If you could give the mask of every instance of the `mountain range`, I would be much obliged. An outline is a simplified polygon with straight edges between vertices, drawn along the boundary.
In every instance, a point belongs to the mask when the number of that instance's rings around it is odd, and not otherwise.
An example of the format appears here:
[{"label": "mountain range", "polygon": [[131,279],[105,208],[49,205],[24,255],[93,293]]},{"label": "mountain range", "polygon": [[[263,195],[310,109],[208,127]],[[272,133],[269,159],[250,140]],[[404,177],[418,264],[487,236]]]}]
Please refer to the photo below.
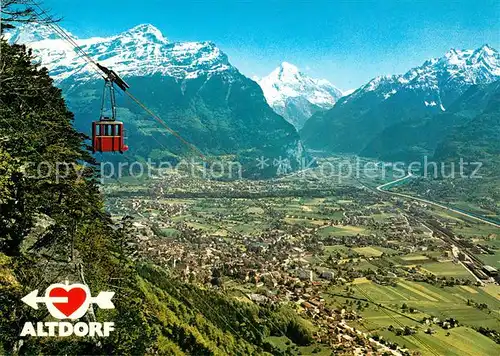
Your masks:
[{"label": "mountain range", "polygon": [[254,78],[261,87],[268,103],[278,114],[282,116],[298,130],[300,130],[308,119],[315,113],[325,111],[333,107],[339,98],[343,96],[342,91],[337,88],[327,80],[323,79],[315,79],[310,77],[299,71],[297,67],[287,62],[283,62],[279,67],[274,70],[267,76],[263,78]]},{"label": "mountain range", "polygon": [[[173,129],[207,155],[228,155],[242,163],[247,176],[276,173],[276,167],[271,166],[263,170],[256,166],[256,158],[287,159],[293,170],[305,155],[297,130],[269,107],[258,84],[243,75],[228,61],[228,57],[213,42],[170,42],[153,25],[139,25],[116,36],[79,39],[73,36],[74,41],[95,61],[116,71],[130,84],[132,92],[154,111]],[[61,39],[45,26],[32,24],[18,28],[9,34],[9,41],[26,44],[31,48],[36,59],[46,67],[57,85],[62,89],[70,108],[75,114],[75,126],[88,134],[91,122],[99,118],[99,114],[103,82],[98,72]],[[119,95],[118,100],[118,117],[127,127],[131,155],[144,158],[149,157],[160,160],[178,160],[185,156],[189,151],[180,141],[154,122],[141,108]]]},{"label": "mountain range", "polygon": [[[442,122],[446,117],[441,114],[450,111],[463,94],[473,85],[487,84],[500,80],[500,54],[487,44],[475,50],[451,50],[442,57],[428,60],[418,67],[411,69],[402,75],[380,76],[373,79],[350,95],[341,98],[330,111],[315,114],[306,123],[300,134],[308,148],[327,153],[351,153],[382,158],[400,158],[413,149],[412,144],[401,137],[409,137],[407,129],[431,120],[438,115]],[[418,146],[413,153],[420,153]]]},{"label": "mountain range", "polygon": [[[288,159],[293,170],[306,155],[302,142],[309,151],[318,154],[355,154],[387,160],[414,160],[426,155],[450,155],[454,145],[448,145],[447,140],[459,142],[463,134],[448,135],[466,125],[486,125],[492,119],[473,121],[493,106],[490,102],[498,92],[492,83],[500,81],[500,53],[488,45],[472,50],[450,50],[443,57],[430,59],[400,75],[378,76],[351,93],[344,93],[327,81],[309,77],[292,64],[284,62],[266,77],[249,79],[231,64],[226,54],[211,42],[170,42],[155,26],[143,24],[115,36],[81,39],[70,35],[92,59],[120,73],[129,83],[135,96],[139,97],[175,130],[207,155],[227,156],[242,162],[248,175],[272,175],[277,169],[271,165],[264,171],[257,170],[256,159],[263,157],[271,159]],[[103,82],[98,72],[50,29],[42,25],[27,25],[10,32],[8,41],[27,44],[64,93],[70,109],[75,113],[75,124],[79,130],[89,133],[90,122],[98,119]],[[118,96],[118,117],[127,124],[130,153],[136,157],[178,161],[189,152],[176,138],[154,122],[138,107],[123,96]]]},{"label": "mountain range", "polygon": [[[234,69],[230,64],[226,55],[211,42],[171,42],[161,34],[160,30],[149,24],[140,24],[118,35],[103,38],[95,37],[84,39],[80,39],[71,34],[72,39],[93,59],[103,65],[112,69],[124,77],[150,76],[157,74],[182,79],[193,79],[203,75],[211,75]],[[100,78],[100,74],[79,54],[74,49],[49,27],[38,24],[28,24],[17,28],[9,34],[9,42],[27,44],[41,60],[42,65],[47,67],[52,78],[58,83],[68,79],[87,81],[90,78]]]},{"label": "mountain range", "polygon": [[[362,156],[376,157],[386,161],[411,161],[420,160],[424,156],[432,157],[434,154],[440,161],[447,156],[464,157],[457,152],[454,155],[451,148],[448,144],[453,140],[451,134],[457,130],[463,131],[476,129],[487,122],[477,119],[484,113],[493,113],[495,108],[493,103],[500,94],[500,81],[496,81],[489,84],[478,84],[470,86],[461,96],[450,105],[446,111],[432,115],[406,120],[390,126],[385,129],[370,142],[366,146],[361,152]],[[462,142],[462,148],[466,145],[472,146],[479,141],[474,140],[472,135],[469,135],[470,143]],[[489,131],[499,127],[498,123],[481,129]],[[447,147],[447,154],[437,152],[438,146]],[[468,159],[473,159],[470,154]],[[483,156],[478,154],[477,158]]]}]

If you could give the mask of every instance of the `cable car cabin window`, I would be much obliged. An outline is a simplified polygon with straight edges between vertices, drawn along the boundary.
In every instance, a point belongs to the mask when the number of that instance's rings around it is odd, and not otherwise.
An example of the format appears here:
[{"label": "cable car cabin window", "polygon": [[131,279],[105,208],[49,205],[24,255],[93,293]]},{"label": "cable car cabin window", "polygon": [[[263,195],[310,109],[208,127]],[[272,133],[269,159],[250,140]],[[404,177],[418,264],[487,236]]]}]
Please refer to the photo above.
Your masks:
[{"label": "cable car cabin window", "polygon": [[97,124],[97,130],[96,134],[99,136],[120,136],[120,128],[121,124],[116,123],[118,124]]}]

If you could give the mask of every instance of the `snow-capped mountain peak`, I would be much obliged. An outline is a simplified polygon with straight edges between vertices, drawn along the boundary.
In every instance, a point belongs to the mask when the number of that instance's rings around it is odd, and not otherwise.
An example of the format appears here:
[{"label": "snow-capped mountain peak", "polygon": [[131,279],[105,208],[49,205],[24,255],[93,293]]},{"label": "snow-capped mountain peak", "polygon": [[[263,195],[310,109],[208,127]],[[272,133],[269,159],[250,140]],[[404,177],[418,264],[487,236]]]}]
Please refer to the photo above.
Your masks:
[{"label": "snow-capped mountain peak", "polygon": [[169,43],[168,39],[164,37],[160,30],[154,26],[150,24],[140,24],[124,32],[116,37],[126,37],[138,40],[140,38],[146,41],[150,41],[158,43],[165,43],[163,44]]},{"label": "snow-capped mountain peak", "polygon": [[[437,110],[445,111],[445,107],[453,101],[471,85],[476,84],[486,84],[500,79],[500,53],[488,45],[484,45],[475,50],[463,50],[451,49],[439,58],[432,58],[424,62],[421,66],[413,68],[401,75],[382,76],[376,77],[360,88],[342,102],[342,105],[351,100],[370,92],[385,101],[397,93],[405,90],[418,91],[423,98],[422,105],[431,108],[436,107]],[[434,106],[428,103],[437,103]]]},{"label": "snow-capped mountain peak", "polygon": [[460,50],[452,49],[446,53],[442,58],[435,58],[425,62],[420,68],[423,72],[439,72],[448,74],[454,78],[458,77],[472,84],[479,82],[494,80],[496,76],[500,75],[500,53],[486,44],[475,50]]},{"label": "snow-capped mountain peak", "polygon": [[317,110],[328,109],[332,107],[338,99],[342,96],[342,92],[325,79],[314,79],[301,72],[298,67],[288,62],[283,62],[267,76],[261,79],[255,78],[258,83],[261,87],[268,103],[276,112],[283,116],[297,128],[301,128],[307,119]]},{"label": "snow-capped mountain peak", "polygon": [[290,81],[299,80],[299,76],[301,75],[299,69],[294,65],[290,63],[286,62],[282,62],[281,65],[272,72],[271,75],[277,76],[281,81]]},{"label": "snow-capped mountain peak", "polygon": [[487,44],[485,44],[476,51],[478,51],[486,54],[492,56],[496,53],[498,54],[498,52],[490,46]]},{"label": "snow-capped mountain peak", "polygon": [[[157,73],[181,79],[192,79],[204,74],[208,75],[227,70],[237,70],[230,65],[226,55],[211,42],[169,42],[159,29],[149,24],[141,24],[117,35],[106,37],[94,37],[82,39],[71,35],[77,44],[95,61],[114,70],[124,77],[153,75]],[[91,78],[97,78],[99,74],[80,56],[76,53],[71,45],[63,40],[49,26],[38,24],[31,24],[14,29],[8,37],[9,41],[27,45],[33,49],[35,56],[41,60],[41,64],[47,67],[49,72],[56,82],[71,78],[75,80],[87,80]]]},{"label": "snow-capped mountain peak", "polygon": [[261,87],[268,102],[271,106],[284,106],[288,98],[295,97],[303,97],[313,104],[325,108],[333,106],[336,100],[342,96],[342,92],[325,79],[314,79],[304,74],[294,65],[284,61],[281,65],[274,70],[267,76],[257,81]]},{"label": "snow-capped mountain peak", "polygon": [[[58,34],[50,27],[46,25],[35,23],[27,23],[11,30],[5,34],[7,40],[12,43],[23,44],[27,44],[40,41],[47,40],[56,40],[60,38]],[[68,35],[75,40],[76,37],[67,31]]]}]

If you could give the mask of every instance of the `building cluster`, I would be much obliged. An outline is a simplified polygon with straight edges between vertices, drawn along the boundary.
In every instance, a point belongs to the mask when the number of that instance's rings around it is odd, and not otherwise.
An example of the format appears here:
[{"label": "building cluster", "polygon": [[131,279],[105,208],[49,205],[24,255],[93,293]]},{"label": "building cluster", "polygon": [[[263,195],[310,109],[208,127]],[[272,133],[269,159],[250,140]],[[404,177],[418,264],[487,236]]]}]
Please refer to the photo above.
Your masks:
[{"label": "building cluster", "polygon": [[[335,348],[350,345],[362,354],[378,351],[401,355],[405,350],[390,348],[383,341],[375,339],[347,325],[345,321],[360,320],[361,316],[356,311],[332,307],[324,298],[324,293],[331,285],[342,285],[362,276],[380,285],[394,285],[399,278],[434,283],[438,279],[417,267],[418,262],[407,264],[402,258],[397,266],[392,262],[395,258],[417,253],[431,260],[460,262],[482,280],[499,278],[496,268],[482,264],[474,255],[472,247],[488,253],[485,246],[467,247],[457,238],[426,222],[430,219],[422,211],[421,203],[402,202],[397,199],[386,205],[380,197],[354,187],[342,187],[339,194],[347,199],[340,207],[319,206],[316,215],[307,210],[287,212],[290,196],[318,194],[323,197],[330,187],[312,181],[298,191],[288,180],[227,182],[182,178],[177,174],[160,181],[155,181],[146,189],[109,192],[108,207],[113,216],[133,215],[134,219],[130,233],[135,236],[134,247],[141,258],[168,268],[186,281],[210,288],[238,290],[250,300],[259,304],[290,304],[319,327],[315,338]],[[358,228],[363,233],[349,234],[324,234],[325,229],[342,229],[343,227]],[[366,256],[355,249],[377,247],[381,251],[390,251],[390,259],[385,252],[378,256]],[[248,226],[252,229],[252,224],[261,224],[257,232],[231,228],[235,226]],[[346,252],[328,252],[327,246],[345,246]],[[439,324],[442,328],[454,327],[453,320],[445,320]],[[290,224],[289,220],[304,220],[305,224]],[[196,199],[196,206],[190,204],[189,199]],[[431,319],[427,326],[439,323]],[[333,218],[324,219],[322,214]],[[272,203],[267,199],[273,197]]]}]

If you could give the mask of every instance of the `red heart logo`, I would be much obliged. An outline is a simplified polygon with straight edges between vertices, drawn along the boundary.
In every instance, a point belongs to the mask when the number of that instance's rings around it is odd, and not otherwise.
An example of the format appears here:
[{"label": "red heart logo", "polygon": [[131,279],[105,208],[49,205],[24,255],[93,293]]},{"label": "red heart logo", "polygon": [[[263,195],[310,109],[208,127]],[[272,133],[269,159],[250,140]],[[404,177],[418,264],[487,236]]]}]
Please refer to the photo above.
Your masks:
[{"label": "red heart logo", "polygon": [[87,294],[85,290],[79,287],[75,287],[68,290],[59,287],[51,290],[49,296],[52,297],[66,297],[68,302],[60,303],[62,302],[52,303],[56,308],[67,317],[71,315],[80,308],[87,298]]}]

